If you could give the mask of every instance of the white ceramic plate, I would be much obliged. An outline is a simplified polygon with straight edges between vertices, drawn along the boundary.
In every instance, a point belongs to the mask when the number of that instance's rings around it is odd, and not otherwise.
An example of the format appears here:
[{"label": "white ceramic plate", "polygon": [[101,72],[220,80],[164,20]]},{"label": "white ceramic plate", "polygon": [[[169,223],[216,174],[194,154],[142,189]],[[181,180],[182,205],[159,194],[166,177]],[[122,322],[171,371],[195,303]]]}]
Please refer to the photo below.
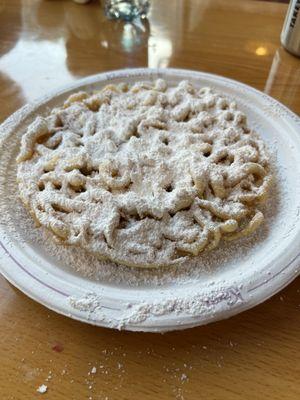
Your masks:
[{"label": "white ceramic plate", "polygon": [[[226,318],[249,308],[265,300],[283,288],[298,275],[300,244],[300,225],[299,221],[300,207],[300,121],[298,117],[272,98],[244,84],[214,75],[192,71],[169,69],[134,69],[104,73],[81,80],[22,108],[5,121],[0,128],[0,168],[1,172],[0,191],[1,200],[0,217],[0,268],[2,273],[10,282],[32,298],[53,310],[76,319],[96,325],[140,331],[163,331],[186,328]],[[137,287],[124,283],[97,281],[81,276],[43,252],[39,246],[17,237],[18,226],[13,226],[13,210],[11,198],[17,197],[16,187],[9,182],[9,175],[15,171],[15,160],[21,135],[37,113],[46,113],[49,108],[61,103],[74,90],[94,90],[112,82],[144,80],[162,77],[170,83],[176,83],[183,79],[189,79],[197,86],[207,85],[237,100],[239,106],[248,116],[249,124],[257,130],[276,153],[281,199],[281,203],[264,240],[243,258],[233,259],[208,273],[186,280],[175,279],[159,286],[153,281]],[[18,225],[16,218],[14,224]]]}]

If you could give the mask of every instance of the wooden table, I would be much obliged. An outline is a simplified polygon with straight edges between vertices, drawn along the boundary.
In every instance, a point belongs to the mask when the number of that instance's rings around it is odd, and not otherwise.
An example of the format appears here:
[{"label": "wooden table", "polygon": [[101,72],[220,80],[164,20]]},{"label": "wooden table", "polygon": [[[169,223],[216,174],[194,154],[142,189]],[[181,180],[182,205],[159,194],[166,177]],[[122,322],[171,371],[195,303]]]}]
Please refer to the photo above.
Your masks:
[{"label": "wooden table", "polygon": [[[56,314],[29,299],[1,278],[0,283],[0,400],[26,400],[41,397],[50,400],[79,400],[86,399],[105,400],[177,399],[198,400],[251,399],[295,400],[300,398],[299,363],[300,339],[300,279],[295,280],[289,287],[265,303],[229,320],[190,330],[161,335],[120,332],[88,326]],[[300,60],[286,53],[280,46],[279,36],[287,6],[281,3],[242,0],[238,1],[222,0],[182,1],[178,0],[152,1],[152,9],[148,20],[139,28],[105,19],[98,2],[83,6],[76,5],[69,1],[17,0],[1,0],[0,5],[0,116],[2,120],[25,103],[61,85],[87,75],[111,69],[137,66],[164,67],[171,66],[207,71],[239,80],[262,90],[278,99],[296,112],[300,113]],[[42,383],[48,386],[47,394],[41,395],[36,390]],[[96,374],[91,373],[92,367],[96,367]]]}]

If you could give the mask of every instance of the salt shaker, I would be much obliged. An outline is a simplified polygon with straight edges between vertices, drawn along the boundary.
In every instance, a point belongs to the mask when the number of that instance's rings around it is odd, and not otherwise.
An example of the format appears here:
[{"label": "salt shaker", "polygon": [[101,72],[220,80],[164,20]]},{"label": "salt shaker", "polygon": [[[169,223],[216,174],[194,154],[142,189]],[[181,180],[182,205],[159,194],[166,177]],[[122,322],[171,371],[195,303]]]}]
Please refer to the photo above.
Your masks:
[{"label": "salt shaker", "polygon": [[300,0],[291,0],[285,20],[282,32],[281,33],[281,42],[284,47],[291,53],[297,56],[300,56]]}]

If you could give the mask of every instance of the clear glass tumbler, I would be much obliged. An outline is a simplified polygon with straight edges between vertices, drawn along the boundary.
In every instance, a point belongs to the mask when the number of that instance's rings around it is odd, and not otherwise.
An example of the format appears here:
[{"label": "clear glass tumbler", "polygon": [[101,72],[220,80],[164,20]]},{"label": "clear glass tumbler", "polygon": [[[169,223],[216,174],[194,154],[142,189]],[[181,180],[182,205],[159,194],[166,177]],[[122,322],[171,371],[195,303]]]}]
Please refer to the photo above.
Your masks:
[{"label": "clear glass tumbler", "polygon": [[150,4],[150,0],[104,0],[104,8],[106,16],[113,19],[120,19],[128,21],[131,21],[137,18],[145,18],[149,10]]}]

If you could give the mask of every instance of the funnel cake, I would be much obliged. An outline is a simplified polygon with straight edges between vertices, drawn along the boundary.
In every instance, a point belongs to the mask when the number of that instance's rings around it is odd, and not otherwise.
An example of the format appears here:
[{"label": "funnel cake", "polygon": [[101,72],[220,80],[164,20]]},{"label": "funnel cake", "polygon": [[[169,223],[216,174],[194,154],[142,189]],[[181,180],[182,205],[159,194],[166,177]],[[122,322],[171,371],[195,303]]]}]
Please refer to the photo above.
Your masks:
[{"label": "funnel cake", "polygon": [[71,95],[62,107],[56,108],[46,117],[38,116],[22,137],[17,173],[21,198],[37,222],[53,232],[54,236],[63,244],[79,246],[99,256],[125,265],[143,267],[156,267],[175,264],[218,246],[222,240],[235,240],[253,233],[265,219],[259,206],[265,201],[272,182],[269,158],[263,142],[257,134],[247,126],[246,114],[238,110],[236,103],[207,87],[198,88],[184,80],[176,86],[169,86],[162,78],[154,82],[137,82],[130,87],[126,84],[110,85],[92,94],[81,92]]}]

